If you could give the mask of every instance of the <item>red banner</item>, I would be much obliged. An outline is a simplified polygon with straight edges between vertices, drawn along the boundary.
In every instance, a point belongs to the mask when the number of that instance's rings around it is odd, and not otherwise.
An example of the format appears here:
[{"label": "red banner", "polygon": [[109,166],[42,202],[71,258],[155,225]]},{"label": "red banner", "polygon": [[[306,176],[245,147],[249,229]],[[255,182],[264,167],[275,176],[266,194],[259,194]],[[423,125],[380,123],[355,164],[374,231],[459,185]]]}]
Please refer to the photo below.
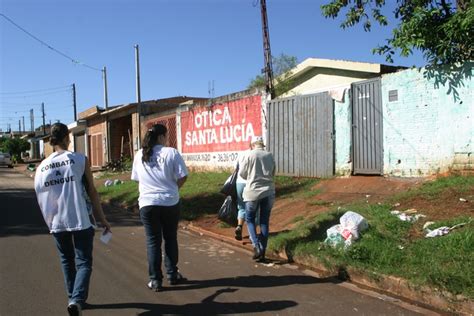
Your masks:
[{"label": "red banner", "polygon": [[193,108],[192,110],[181,113],[181,129],[182,153],[210,152],[237,151],[248,149],[252,136],[257,135],[261,135],[262,131],[261,124],[261,96],[251,96],[246,98],[206,107]]}]

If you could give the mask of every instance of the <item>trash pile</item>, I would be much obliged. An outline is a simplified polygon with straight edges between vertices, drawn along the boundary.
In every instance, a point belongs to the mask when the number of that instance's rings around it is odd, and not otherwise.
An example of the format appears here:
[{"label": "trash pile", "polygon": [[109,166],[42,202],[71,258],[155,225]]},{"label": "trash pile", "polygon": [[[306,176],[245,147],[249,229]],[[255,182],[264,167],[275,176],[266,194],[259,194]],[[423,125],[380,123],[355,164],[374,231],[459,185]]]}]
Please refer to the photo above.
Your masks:
[{"label": "trash pile", "polygon": [[[423,226],[423,229],[426,233],[425,238],[430,238],[447,235],[453,230],[457,228],[462,227],[468,223],[462,223],[455,225],[451,227],[446,226],[442,226],[435,229],[430,229],[429,227],[436,223],[428,220]],[[413,208],[412,209],[408,209],[402,212],[398,211],[399,210],[394,210],[390,212],[393,215],[397,216],[400,220],[413,223],[422,218],[426,218],[426,215],[420,214],[415,214],[419,211]],[[400,206],[400,203],[395,203],[394,207]],[[466,200],[461,198],[460,198],[460,201]]]},{"label": "trash pile", "polygon": [[335,225],[331,227],[327,230],[327,237],[324,242],[324,243],[333,247],[342,246],[346,248],[353,244],[352,243],[360,238],[360,233],[368,228],[368,222],[364,217],[357,213],[350,211],[348,211],[341,216],[340,220],[340,224]]},{"label": "trash pile", "polygon": [[107,179],[104,184],[104,186],[108,187],[111,186],[115,185],[119,185],[123,183],[124,182],[118,179],[113,180],[113,181],[109,179]]}]

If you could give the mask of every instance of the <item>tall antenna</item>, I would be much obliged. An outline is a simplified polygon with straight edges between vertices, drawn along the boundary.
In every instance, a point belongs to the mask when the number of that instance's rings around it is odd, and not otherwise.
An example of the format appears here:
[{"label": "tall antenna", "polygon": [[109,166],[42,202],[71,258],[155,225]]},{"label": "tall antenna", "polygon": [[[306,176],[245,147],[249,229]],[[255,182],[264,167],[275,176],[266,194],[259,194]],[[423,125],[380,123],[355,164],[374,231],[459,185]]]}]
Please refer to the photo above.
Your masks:
[{"label": "tall antenna", "polygon": [[210,81],[208,81],[208,106],[210,106],[212,105],[215,93],[214,86],[214,80]]},{"label": "tall antenna", "polygon": [[273,73],[272,64],[272,58],[270,46],[270,40],[269,35],[268,22],[266,8],[266,0],[260,0],[261,10],[262,25],[263,41],[264,57],[265,67],[263,70],[265,74],[266,92],[270,94],[272,99],[274,98]]}]

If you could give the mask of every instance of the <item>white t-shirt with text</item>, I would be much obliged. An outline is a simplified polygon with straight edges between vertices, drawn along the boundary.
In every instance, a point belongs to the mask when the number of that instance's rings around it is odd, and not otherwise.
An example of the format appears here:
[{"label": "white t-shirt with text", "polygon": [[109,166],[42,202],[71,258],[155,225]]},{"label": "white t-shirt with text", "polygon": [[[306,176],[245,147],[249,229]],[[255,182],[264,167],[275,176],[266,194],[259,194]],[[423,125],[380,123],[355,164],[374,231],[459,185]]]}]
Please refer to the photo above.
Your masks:
[{"label": "white t-shirt with text", "polygon": [[188,175],[186,166],[182,157],[175,148],[156,145],[153,149],[153,153],[150,162],[142,162],[143,150],[139,150],[135,155],[132,170],[131,179],[139,182],[139,208],[152,205],[167,206],[171,206],[176,205],[179,201],[179,193],[177,180]]},{"label": "white t-shirt with text", "polygon": [[35,189],[39,206],[46,223],[51,233],[83,230],[92,226],[91,215],[92,208],[88,200],[83,181],[86,160],[84,154],[68,151],[55,152],[41,162],[36,171],[35,178]]}]

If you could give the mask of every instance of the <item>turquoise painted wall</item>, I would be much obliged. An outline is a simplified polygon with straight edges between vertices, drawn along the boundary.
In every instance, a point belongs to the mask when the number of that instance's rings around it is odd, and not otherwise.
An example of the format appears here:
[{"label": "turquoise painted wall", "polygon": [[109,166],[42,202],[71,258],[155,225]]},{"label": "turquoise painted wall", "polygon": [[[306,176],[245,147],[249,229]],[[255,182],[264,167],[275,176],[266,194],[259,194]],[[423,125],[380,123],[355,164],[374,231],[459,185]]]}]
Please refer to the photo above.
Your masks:
[{"label": "turquoise painted wall", "polygon": [[[464,86],[457,88],[459,100],[455,101],[453,95],[448,93],[448,87],[440,85],[437,89],[434,85],[434,80],[429,80],[423,77],[423,70],[409,69],[400,72],[384,75],[382,81],[383,127],[384,149],[384,173],[396,176],[423,176],[447,171],[452,167],[456,157],[464,156],[467,160],[472,159],[474,150],[474,81],[472,77],[464,81]],[[398,100],[389,102],[389,91],[397,90]]]}]

